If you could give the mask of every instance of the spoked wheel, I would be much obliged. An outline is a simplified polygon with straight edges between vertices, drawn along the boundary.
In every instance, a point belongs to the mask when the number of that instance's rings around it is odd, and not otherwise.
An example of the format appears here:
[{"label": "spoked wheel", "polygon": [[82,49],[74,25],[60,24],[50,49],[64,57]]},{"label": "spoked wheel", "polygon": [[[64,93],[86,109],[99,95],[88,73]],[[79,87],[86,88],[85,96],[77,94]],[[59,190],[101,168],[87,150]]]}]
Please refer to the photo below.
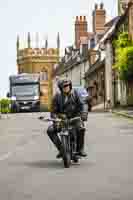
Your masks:
[{"label": "spoked wheel", "polygon": [[76,154],[73,154],[72,157],[72,161],[75,163],[79,163],[80,158],[81,157]]},{"label": "spoked wheel", "polygon": [[67,168],[69,168],[71,163],[71,158],[70,153],[66,153],[63,158],[64,163],[64,167]]},{"label": "spoked wheel", "polygon": [[71,163],[71,156],[69,148],[69,140],[68,136],[62,135],[61,138],[64,151],[63,154],[63,160],[64,166],[65,168],[69,168]]},{"label": "spoked wheel", "polygon": [[77,154],[77,135],[76,134],[72,136],[74,137],[71,139],[71,159],[74,163],[78,163],[79,162],[79,158],[80,158]]}]

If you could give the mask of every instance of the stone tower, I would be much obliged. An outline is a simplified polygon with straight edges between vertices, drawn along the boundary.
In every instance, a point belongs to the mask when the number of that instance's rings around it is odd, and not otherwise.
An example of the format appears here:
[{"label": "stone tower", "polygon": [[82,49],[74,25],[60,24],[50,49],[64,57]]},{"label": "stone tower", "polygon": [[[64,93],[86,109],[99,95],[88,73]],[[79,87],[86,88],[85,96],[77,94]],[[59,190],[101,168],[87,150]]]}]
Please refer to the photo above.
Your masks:
[{"label": "stone tower", "polygon": [[54,66],[56,64],[58,64],[60,56],[59,53],[59,35],[58,33],[57,40],[57,48],[48,48],[48,41],[45,41],[45,47],[40,48],[37,46],[34,48],[32,48],[31,44],[31,40],[30,33],[28,33],[27,42],[27,47],[23,49],[20,48],[20,40],[18,36],[17,39],[17,62],[18,74],[23,73],[39,73],[40,75],[40,88],[41,94],[40,98],[41,106],[42,107],[46,109],[50,109],[52,94],[53,96],[53,80],[52,82]]}]

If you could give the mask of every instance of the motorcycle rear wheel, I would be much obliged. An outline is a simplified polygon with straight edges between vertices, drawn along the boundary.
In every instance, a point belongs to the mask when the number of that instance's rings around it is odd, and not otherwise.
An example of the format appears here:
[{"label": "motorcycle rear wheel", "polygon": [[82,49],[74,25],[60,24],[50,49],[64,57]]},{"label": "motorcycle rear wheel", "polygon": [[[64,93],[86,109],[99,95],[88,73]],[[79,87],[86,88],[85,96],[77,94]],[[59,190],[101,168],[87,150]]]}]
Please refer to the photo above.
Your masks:
[{"label": "motorcycle rear wheel", "polygon": [[73,161],[75,163],[79,163],[79,158],[74,158]]}]

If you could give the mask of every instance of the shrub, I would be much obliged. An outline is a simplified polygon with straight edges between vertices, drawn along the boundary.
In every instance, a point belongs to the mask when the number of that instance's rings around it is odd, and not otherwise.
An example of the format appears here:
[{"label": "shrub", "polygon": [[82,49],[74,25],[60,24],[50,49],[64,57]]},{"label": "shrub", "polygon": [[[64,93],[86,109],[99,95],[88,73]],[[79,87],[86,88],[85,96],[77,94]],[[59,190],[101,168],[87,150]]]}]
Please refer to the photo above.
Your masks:
[{"label": "shrub", "polygon": [[119,48],[124,48],[128,46],[131,46],[132,45],[132,41],[129,39],[128,32],[124,32],[120,33],[117,39],[113,41],[113,46],[118,49]]},{"label": "shrub", "polygon": [[0,109],[1,113],[9,113],[10,111],[10,103],[11,103],[9,99],[4,99],[4,98],[0,100]]}]

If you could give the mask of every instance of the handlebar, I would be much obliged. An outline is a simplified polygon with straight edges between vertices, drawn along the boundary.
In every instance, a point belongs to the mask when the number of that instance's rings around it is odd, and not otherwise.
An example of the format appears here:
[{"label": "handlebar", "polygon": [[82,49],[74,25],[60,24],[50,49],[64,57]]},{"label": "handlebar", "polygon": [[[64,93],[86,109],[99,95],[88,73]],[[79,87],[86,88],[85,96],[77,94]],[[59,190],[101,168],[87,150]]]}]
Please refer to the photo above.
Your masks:
[{"label": "handlebar", "polygon": [[41,120],[47,122],[53,122],[58,123],[64,121],[64,122],[67,121],[71,123],[78,120],[81,120],[81,117],[75,117],[70,119],[66,119],[54,118],[56,119],[52,118],[45,118],[42,116],[38,118],[40,119],[38,120]]},{"label": "handlebar", "polygon": [[53,119],[55,118],[46,118],[42,116],[37,119],[47,122],[61,122],[62,120],[58,118]]},{"label": "handlebar", "polygon": [[81,117],[73,117],[75,118],[71,118],[70,121],[71,122],[80,120],[81,122]]}]

